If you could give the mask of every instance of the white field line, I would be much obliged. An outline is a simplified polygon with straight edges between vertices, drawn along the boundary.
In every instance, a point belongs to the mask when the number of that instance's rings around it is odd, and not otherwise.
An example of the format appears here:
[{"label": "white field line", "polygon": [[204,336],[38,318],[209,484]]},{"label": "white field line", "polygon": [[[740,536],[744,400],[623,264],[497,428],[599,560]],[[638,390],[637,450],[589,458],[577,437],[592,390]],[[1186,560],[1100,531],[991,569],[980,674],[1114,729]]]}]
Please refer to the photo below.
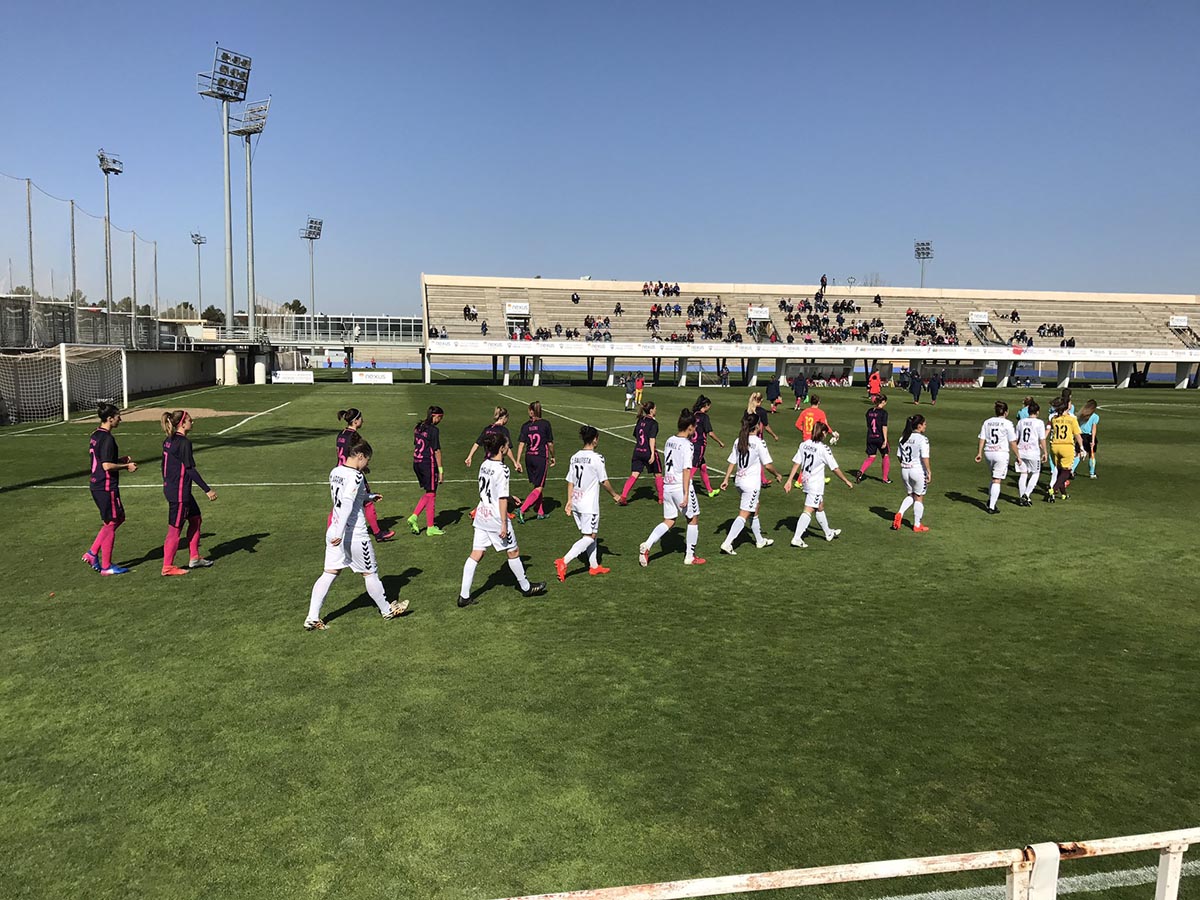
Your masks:
[{"label": "white field line", "polygon": [[[592,423],[586,422],[572,417],[543,405],[542,409],[545,412],[551,413],[559,417],[580,425],[591,425]],[[598,428],[613,436],[634,444],[634,439],[626,435],[616,434],[612,431]],[[497,393],[501,396],[519,403],[526,404],[529,402],[512,395],[497,391]]]},{"label": "white field line", "polygon": [[231,426],[216,433],[217,436],[221,436],[254,419],[283,408],[293,401],[288,401],[284,403],[272,408],[249,416]]},{"label": "white field line", "polygon": [[[213,481],[209,483],[215,488],[245,487],[254,488],[277,487],[315,486],[328,487],[328,481],[282,482],[229,482],[225,483]],[[44,490],[91,490],[89,485],[32,485],[29,489]],[[379,485],[414,485],[416,480],[377,480],[369,477],[369,482],[372,486]],[[127,482],[121,485],[121,490],[136,489],[147,489],[162,490],[162,484],[131,484]],[[444,479],[443,483],[478,483],[476,478],[458,479]]]}]

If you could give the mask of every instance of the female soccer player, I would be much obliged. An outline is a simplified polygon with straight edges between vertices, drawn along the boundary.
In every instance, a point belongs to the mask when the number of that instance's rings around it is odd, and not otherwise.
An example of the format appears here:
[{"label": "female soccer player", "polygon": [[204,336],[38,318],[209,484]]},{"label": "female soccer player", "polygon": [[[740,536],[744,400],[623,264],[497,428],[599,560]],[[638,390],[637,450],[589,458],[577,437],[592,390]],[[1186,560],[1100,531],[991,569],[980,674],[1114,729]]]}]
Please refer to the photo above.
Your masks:
[{"label": "female soccer player", "polygon": [[642,406],[643,402],[643,394],[645,382],[643,373],[639,371],[636,376],[634,382],[635,391],[634,400],[635,408]]},{"label": "female soccer player", "polygon": [[[772,430],[769,420],[769,412],[763,405],[763,396],[761,392],[753,392],[750,396],[747,408],[747,415],[754,415],[762,426],[761,433],[769,433],[776,442],[779,440],[778,435]],[[761,486],[769,486],[770,482],[766,475],[765,471],[760,470]]]},{"label": "female soccer player", "polygon": [[[1096,450],[1098,443],[1098,429],[1100,417],[1097,411],[1097,405],[1095,399],[1089,399],[1082,408],[1079,415],[1083,450],[1089,464],[1089,478],[1096,479]],[[1076,457],[1071,470],[1073,476],[1078,463],[1082,457]]]},{"label": "female soccer player", "polygon": [[994,416],[986,419],[981,428],[978,438],[979,442],[975,462],[980,463],[985,457],[990,465],[992,477],[987,508],[988,514],[993,515],[1000,513],[997,507],[1002,482],[1006,476],[1010,453],[1017,455],[1016,434],[1012,424],[1007,418],[1008,406],[1004,401],[996,401],[994,405]]},{"label": "female soccer player", "polygon": [[503,436],[508,447],[506,451],[507,458],[511,461],[515,470],[520,474],[523,470],[512,454],[510,432],[506,426],[509,416],[508,410],[503,407],[494,407],[492,423],[484,428],[480,435],[470,449],[465,461],[467,467],[471,467],[474,454],[482,445],[484,436],[490,433],[497,433]]},{"label": "female soccer player", "polygon": [[1047,459],[1046,436],[1046,424],[1039,418],[1040,406],[1033,398],[1028,397],[1022,410],[1024,417],[1019,419],[1016,426],[1019,481],[1019,506],[1032,506],[1031,497],[1039,479],[1042,463]]},{"label": "female soccer player", "polygon": [[728,468],[719,490],[727,489],[730,478],[736,470],[735,485],[740,495],[739,514],[733,521],[726,539],[721,545],[720,551],[729,555],[737,555],[733,545],[749,521],[757,548],[762,549],[774,543],[773,539],[765,538],[762,534],[758,512],[761,490],[762,472],[769,471],[778,482],[782,477],[773,465],[773,461],[762,438],[762,425],[757,416],[748,413],[743,416],[738,438],[728,458]]},{"label": "female soccer player", "polygon": [[820,407],[820,396],[813,394],[808,398],[809,406],[800,413],[794,426],[801,431],[803,442],[811,439],[816,423],[824,423],[831,433],[833,428],[829,425],[825,412]]},{"label": "female soccer player", "polygon": [[803,373],[798,372],[792,379],[791,384],[795,399],[794,411],[800,410],[802,403],[808,394],[808,383],[807,379]]},{"label": "female soccer player", "polygon": [[866,414],[867,432],[866,457],[855,475],[855,483],[861,483],[867,471],[874,462],[877,454],[883,453],[882,466],[883,483],[890,484],[890,449],[888,437],[888,414],[886,410],[887,396],[881,392],[874,395],[873,406]]},{"label": "female soccer player", "polygon": [[1077,454],[1084,455],[1082,434],[1078,421],[1065,404],[1064,396],[1055,401],[1056,413],[1049,423],[1049,455],[1055,462],[1057,475],[1048,495],[1049,502],[1053,502],[1057,499],[1071,499],[1065,490],[1070,484],[1071,466]]},{"label": "female soccer player", "polygon": [[767,385],[766,394],[766,398],[770,403],[770,412],[773,413],[777,410],[778,405],[782,402],[780,378],[776,375],[771,378]]},{"label": "female soccer player", "polygon": [[[200,555],[200,536],[201,512],[191,492],[192,483],[198,485],[211,502],[217,500],[217,494],[204,480],[195,467],[193,447],[188,435],[193,425],[193,418],[184,410],[162,413],[160,424],[167,437],[163,444],[162,472],[164,494],[168,504],[168,530],[164,545],[163,576],[187,575],[190,569],[211,567],[213,563]],[[175,567],[174,562],[181,538],[182,527],[185,520],[188,524],[189,563],[187,568]]]},{"label": "female soccer player", "polygon": [[610,485],[603,456],[596,451],[599,433],[593,426],[585,425],[579,430],[583,447],[570,458],[566,479],[570,487],[565,510],[568,517],[573,517],[581,536],[564,556],[554,561],[559,582],[565,581],[568,561],[587,554],[590,576],[609,574],[610,569],[600,565],[598,556],[599,490],[602,485],[615,502],[620,498]]},{"label": "female soccer player", "polygon": [[843,474],[831,452],[824,442],[830,431],[825,423],[817,422],[813,428],[811,438],[801,443],[793,459],[793,465],[784,488],[786,493],[790,493],[798,472],[802,471],[806,493],[803,512],[799,519],[791,546],[805,549],[807,544],[803,539],[814,515],[825,536],[826,541],[832,541],[842,534],[840,529],[830,528],[824,509],[825,470],[829,467],[850,489],[856,485]]},{"label": "female soccer player", "polygon": [[624,380],[625,397],[624,410],[631,411],[635,408],[635,384],[632,373],[627,373]]},{"label": "female soccer player", "polygon": [[924,509],[924,497],[932,478],[929,457],[929,442],[925,435],[927,425],[924,415],[909,416],[898,449],[898,454],[901,464],[901,476],[907,495],[893,519],[891,530],[901,530],[904,513],[911,507],[913,511],[913,531],[920,533],[929,532],[928,527],[922,524]]},{"label": "female soccer player", "polygon": [[488,547],[507,554],[509,567],[517,579],[518,588],[525,597],[545,594],[546,582],[531,583],[526,575],[515,536],[508,519],[507,512],[510,490],[509,469],[501,462],[506,445],[502,435],[492,433],[483,436],[483,449],[487,457],[480,467],[478,479],[479,502],[473,517],[474,534],[472,550],[464,564],[461,586],[457,601],[458,608],[464,608],[479,601],[470,596],[472,582],[478,564]]},{"label": "female soccer player", "polygon": [[1017,416],[1018,420],[1022,420],[1030,415],[1030,405],[1035,402],[1033,396],[1027,396],[1023,398],[1022,404],[1022,408],[1018,411]]},{"label": "female soccer player", "polygon": [[321,608],[331,586],[343,569],[348,568],[364,577],[366,590],[385,620],[397,618],[408,608],[408,600],[387,602],[384,586],[378,576],[378,569],[367,527],[363,507],[369,495],[364,472],[368,466],[373,452],[371,446],[357,434],[345,448],[345,461],[334,467],[329,476],[332,505],[325,536],[325,560],[323,573],[313,585],[308,613],[304,623],[305,630],[326,630],[328,626],[320,617]]},{"label": "female soccer player", "polygon": [[[336,440],[337,460],[338,464],[344,463],[346,446],[358,435],[364,421],[361,412],[354,408],[338,411],[338,420],[344,422],[346,426],[338,435]],[[364,506],[364,513],[368,526],[375,539],[382,542],[395,538],[395,532],[391,530],[383,532],[379,526],[375,504],[378,500],[382,499],[382,495],[370,492],[368,485],[368,499]]]},{"label": "female soccer player", "polygon": [[82,555],[82,560],[104,576],[126,574],[130,569],[111,563],[116,531],[126,519],[119,491],[119,470],[123,469],[131,473],[136,472],[137,464],[128,456],[119,456],[118,447],[112,433],[122,422],[120,411],[112,403],[102,402],[98,405],[97,413],[100,423],[89,439],[90,472],[89,483],[93,499],[100,513],[102,525],[90,549]]},{"label": "female soccer player", "polygon": [[438,425],[444,416],[444,410],[437,406],[428,406],[426,417],[414,427],[413,468],[423,492],[421,497],[407,521],[414,535],[420,533],[418,516],[423,510],[426,517],[426,535],[431,536],[444,535],[444,531],[435,525],[436,503],[436,492],[444,477]]},{"label": "female soccer player", "polygon": [[618,501],[622,506],[627,505],[629,494],[643,470],[654,475],[656,495],[659,503],[663,502],[663,479],[662,468],[657,447],[657,438],[659,426],[656,420],[656,405],[652,400],[642,404],[633,432],[634,444],[631,466],[631,474],[624,485]]},{"label": "female soccer player", "polygon": [[677,433],[666,440],[664,456],[663,519],[639,547],[639,562],[642,567],[648,566],[650,549],[672,528],[681,513],[687,518],[685,565],[704,565],[706,560],[695,555],[698,533],[699,502],[692,482],[694,470],[694,450],[691,438],[695,428],[695,419],[692,410],[684,408],[679,416]]},{"label": "female soccer player", "polygon": [[693,411],[696,421],[696,427],[692,439],[696,449],[695,463],[705,490],[710,498],[717,496],[721,489],[713,489],[711,483],[706,462],[706,447],[710,437],[723,449],[725,445],[713,430],[708,412],[711,407],[711,400],[704,395],[700,395],[693,406]]},{"label": "female soccer player", "polygon": [[517,513],[517,521],[525,523],[524,513],[537,503],[537,519],[545,519],[545,514],[542,499],[549,467],[556,466],[553,432],[550,423],[542,417],[541,403],[536,401],[528,404],[529,420],[521,426],[515,464],[517,471],[521,471],[520,462],[525,457],[527,477],[534,489],[528,494]]}]

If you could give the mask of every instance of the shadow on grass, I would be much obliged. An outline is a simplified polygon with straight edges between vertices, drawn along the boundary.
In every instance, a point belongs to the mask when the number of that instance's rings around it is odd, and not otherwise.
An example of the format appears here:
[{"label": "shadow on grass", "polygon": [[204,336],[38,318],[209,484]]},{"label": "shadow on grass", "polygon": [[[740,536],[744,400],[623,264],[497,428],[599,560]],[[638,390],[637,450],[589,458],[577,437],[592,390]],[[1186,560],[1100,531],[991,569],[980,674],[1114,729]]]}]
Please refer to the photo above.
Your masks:
[{"label": "shadow on grass", "polygon": [[884,507],[878,506],[873,506],[869,508],[870,512],[880,518],[890,523],[894,519],[894,514],[895,513]]},{"label": "shadow on grass", "polygon": [[258,544],[265,538],[270,536],[270,533],[253,533],[219,543],[210,547],[207,555],[209,559],[216,560],[239,552],[256,553]]},{"label": "shadow on grass", "polygon": [[[521,599],[515,577],[508,565],[507,555],[493,554],[487,554],[480,563],[500,556],[501,560],[500,565],[491,572],[481,586],[472,591],[470,596],[477,600],[494,588],[506,588]],[[545,581],[549,582],[553,579],[534,573],[530,572],[528,566],[529,557],[521,553],[520,558],[526,569],[526,576],[530,582]],[[504,595],[498,594],[496,599],[500,599]]]},{"label": "shadow on grass", "polygon": [[[422,573],[421,569],[411,567],[399,575],[382,576],[381,580],[384,584],[386,596],[390,599],[398,599],[400,587],[409,583],[418,575]],[[356,598],[322,618],[328,623],[342,616],[358,609],[367,608],[378,614],[375,604],[364,589]],[[357,579],[362,577],[350,572],[347,568],[345,571],[349,578]],[[413,611],[411,609],[405,613],[404,617],[411,615]],[[346,580],[339,576],[339,581]]]},{"label": "shadow on grass", "polygon": [[979,498],[970,496],[957,491],[948,491],[943,495],[952,502],[968,504],[973,506],[982,511],[986,511],[987,505],[985,501]]}]

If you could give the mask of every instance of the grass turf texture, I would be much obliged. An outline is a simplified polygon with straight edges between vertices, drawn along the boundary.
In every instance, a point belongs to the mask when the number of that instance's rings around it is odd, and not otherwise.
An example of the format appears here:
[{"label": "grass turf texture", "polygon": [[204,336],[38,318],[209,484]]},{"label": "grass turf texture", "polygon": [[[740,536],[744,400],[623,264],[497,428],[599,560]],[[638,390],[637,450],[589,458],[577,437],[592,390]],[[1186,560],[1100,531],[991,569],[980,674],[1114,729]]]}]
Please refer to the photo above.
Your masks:
[{"label": "grass turf texture", "polygon": [[[116,560],[136,567],[128,577],[100,578],[78,561],[100,523],[85,486],[87,423],[0,430],[0,521],[4,521],[5,647],[0,662],[0,830],[7,838],[0,893],[7,897],[372,897],[469,898],[1023,845],[1027,840],[1108,836],[1197,825],[1200,660],[1194,539],[1200,440],[1195,395],[1160,391],[1103,392],[1099,479],[1076,481],[1071,502],[1018,509],[1011,478],[997,517],[985,516],[986,468],[973,462],[977,430],[998,395],[1019,406],[1019,392],[944,391],[936,409],[925,404],[935,480],[927,504],[928,535],[887,529],[903,489],[872,478],[852,492],[835,479],[827,488],[828,517],[844,536],[797,551],[787,546],[803,497],[775,486],[763,493],[762,521],[775,546],[721,558],[717,548],[737,507],[735,493],[701,501],[701,570],[682,567],[682,523],[642,571],[636,548],[661,516],[644,476],[629,507],[601,506],[602,578],[589,578],[578,560],[561,586],[552,565],[578,535],[562,511],[567,458],[578,446],[576,419],[628,434],[621,389],[398,385],[392,388],[335,384],[217,389],[156,404],[275,411],[218,437],[236,418],[199,420],[193,433],[199,469],[221,492],[216,504],[199,497],[212,569],[169,580],[159,577],[166,514],[157,470],[161,437],[153,423],[126,423],[116,437],[143,468],[121,478],[129,520],[118,534]],[[463,458],[497,403],[509,407],[514,436],[530,399],[541,399],[554,426],[559,465],[550,472],[551,519],[516,527],[531,578],[550,581],[545,598],[521,599],[501,555],[489,552],[476,575],[477,607],[454,607],[476,494]],[[414,610],[400,622],[381,622],[356,575],[340,576],[325,606],[328,633],[301,631],[311,583],[319,575],[337,408],[363,409],[383,523],[397,528],[397,541],[377,548],[387,594],[411,598]],[[403,523],[418,496],[410,464],[412,425],[430,402],[447,408],[442,434],[447,482],[438,496],[443,537],[412,536]],[[849,474],[862,460],[864,401],[859,390],[826,390],[824,407],[843,438],[834,453]],[[711,391],[716,432],[729,444],[748,390]],[[781,440],[768,445],[784,472],[798,440],[789,403],[771,421]],[[665,437],[695,390],[653,389]],[[628,476],[629,441],[601,436],[615,488]],[[890,408],[894,440],[912,407],[897,393]],[[785,895],[879,896],[884,886]],[[939,881],[941,885],[997,883],[1000,874]],[[929,889],[929,880],[887,884],[895,893]],[[299,486],[221,487],[258,482],[313,482]],[[1087,869],[1144,864],[1120,858]]]}]

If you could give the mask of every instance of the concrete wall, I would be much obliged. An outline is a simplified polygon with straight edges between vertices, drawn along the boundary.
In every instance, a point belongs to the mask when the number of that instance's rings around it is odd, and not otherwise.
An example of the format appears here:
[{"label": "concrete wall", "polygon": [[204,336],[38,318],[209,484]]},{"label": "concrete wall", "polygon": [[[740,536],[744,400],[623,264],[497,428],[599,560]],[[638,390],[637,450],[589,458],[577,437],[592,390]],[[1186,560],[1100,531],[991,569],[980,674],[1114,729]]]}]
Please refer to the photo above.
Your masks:
[{"label": "concrete wall", "polygon": [[129,391],[131,396],[180,388],[199,384],[210,385],[215,384],[215,354],[198,351],[176,352],[128,351],[127,356]]}]

